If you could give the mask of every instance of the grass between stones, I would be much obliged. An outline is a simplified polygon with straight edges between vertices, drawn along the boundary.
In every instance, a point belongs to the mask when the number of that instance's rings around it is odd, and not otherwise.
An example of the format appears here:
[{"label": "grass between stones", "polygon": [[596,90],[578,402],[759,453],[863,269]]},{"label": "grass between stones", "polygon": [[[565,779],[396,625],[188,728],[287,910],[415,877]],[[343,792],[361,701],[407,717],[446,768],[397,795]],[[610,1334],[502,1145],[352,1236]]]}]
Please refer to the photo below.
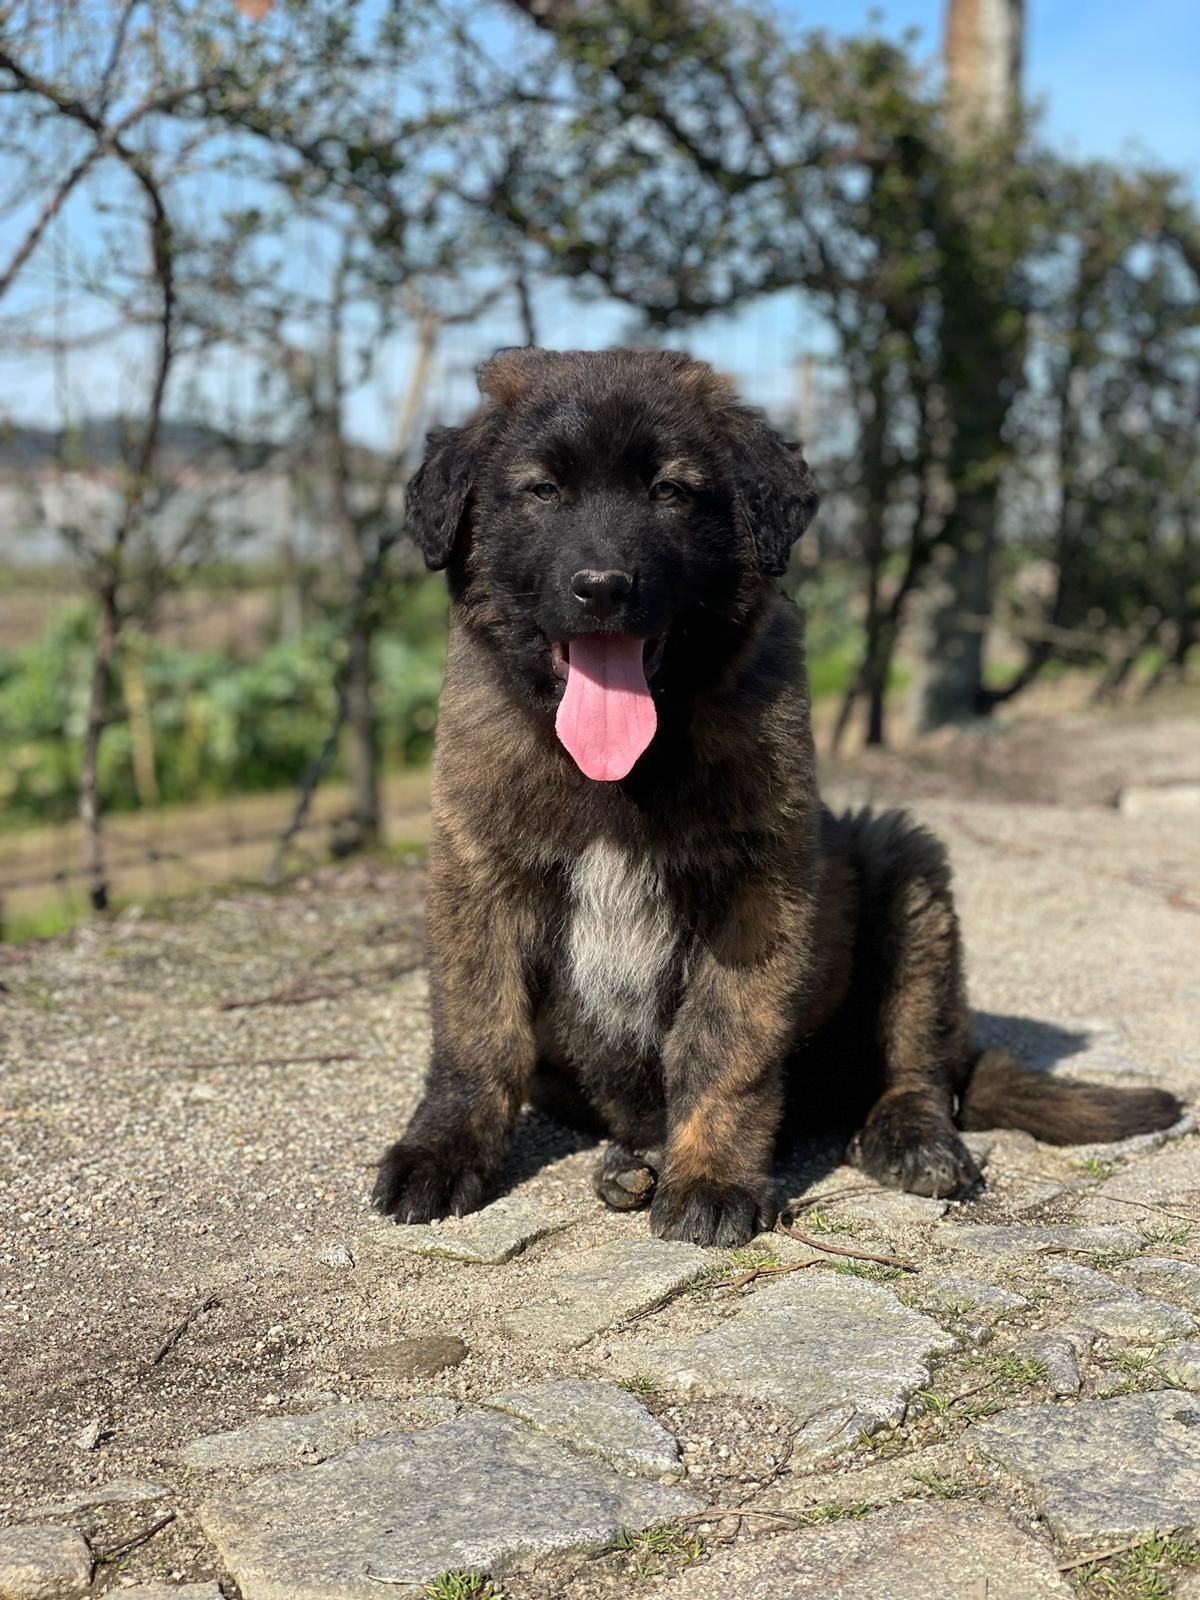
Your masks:
[{"label": "grass between stones", "polygon": [[1163,1245],[1180,1246],[1186,1245],[1191,1239],[1192,1229],[1185,1225],[1169,1226],[1165,1225],[1157,1228],[1142,1227],[1145,1246],[1159,1246]]},{"label": "grass between stones", "polygon": [[1179,1538],[1158,1536],[1127,1550],[1069,1569],[1069,1574],[1082,1594],[1101,1600],[1168,1600],[1181,1573],[1200,1567],[1200,1544]]},{"label": "grass between stones", "polygon": [[960,1498],[965,1492],[966,1487],[962,1481],[953,1475],[928,1470],[926,1471],[915,1471],[910,1474],[910,1480],[936,1497],[947,1500]]},{"label": "grass between stones", "polygon": [[619,1380],[615,1386],[633,1395],[651,1397],[657,1395],[660,1391],[660,1387],[656,1380],[646,1375],[636,1374]]},{"label": "grass between stones", "polygon": [[686,1293],[695,1296],[703,1294],[717,1285],[726,1283],[731,1277],[779,1264],[777,1255],[769,1250],[753,1247],[745,1247],[726,1252],[716,1261],[702,1269],[686,1286]]},{"label": "grass between stones", "polygon": [[425,1588],[424,1593],[426,1600],[500,1600],[498,1593],[487,1578],[475,1573],[451,1571],[444,1573]]},{"label": "grass between stones", "polygon": [[840,1214],[832,1216],[820,1207],[811,1207],[804,1212],[800,1223],[806,1232],[833,1235],[840,1235],[861,1241],[873,1238],[876,1232],[865,1219]]},{"label": "grass between stones", "polygon": [[1145,1247],[1145,1243],[1125,1249],[1108,1251],[1093,1251],[1081,1254],[1079,1258],[1082,1264],[1089,1266],[1096,1270],[1105,1271],[1125,1264],[1140,1255]]},{"label": "grass between stones", "polygon": [[913,1398],[924,1408],[924,1416],[917,1416],[901,1430],[907,1434],[932,1423],[938,1433],[944,1432],[947,1426],[971,1424],[994,1414],[1008,1401],[1013,1400],[1042,1384],[1048,1377],[1047,1365],[1039,1358],[1022,1356],[1012,1351],[967,1357],[940,1375],[943,1380],[969,1383],[952,1393],[931,1389],[917,1391]]},{"label": "grass between stones", "polygon": [[702,1558],[705,1549],[703,1541],[694,1531],[670,1522],[635,1532],[621,1530],[615,1548],[630,1554],[632,1574],[641,1581],[648,1581],[662,1574],[668,1567],[675,1571],[682,1571]]},{"label": "grass between stones", "polygon": [[837,1261],[830,1264],[828,1269],[841,1275],[852,1276],[878,1282],[889,1282],[906,1279],[909,1275],[901,1269],[877,1263],[850,1261]]},{"label": "grass between stones", "polygon": [[851,1503],[832,1502],[815,1506],[796,1514],[796,1525],[800,1527],[822,1525],[843,1520],[860,1520],[869,1515],[874,1508],[870,1502],[864,1501]]},{"label": "grass between stones", "polygon": [[1106,1398],[1133,1393],[1145,1393],[1168,1389],[1180,1389],[1187,1392],[1187,1385],[1173,1381],[1160,1366],[1162,1352],[1157,1349],[1150,1351],[1126,1349],[1112,1351],[1107,1358],[1107,1367],[1126,1374],[1125,1379],[1105,1391]]},{"label": "grass between stones", "polygon": [[1023,1357],[1010,1352],[992,1356],[988,1361],[988,1366],[998,1381],[1022,1386],[1033,1385],[1045,1381],[1049,1375],[1046,1362],[1034,1357]]},{"label": "grass between stones", "polygon": [[1116,1170],[1116,1164],[1096,1156],[1092,1156],[1085,1159],[1068,1163],[1072,1169],[1082,1174],[1100,1179],[1105,1179],[1113,1175]]}]

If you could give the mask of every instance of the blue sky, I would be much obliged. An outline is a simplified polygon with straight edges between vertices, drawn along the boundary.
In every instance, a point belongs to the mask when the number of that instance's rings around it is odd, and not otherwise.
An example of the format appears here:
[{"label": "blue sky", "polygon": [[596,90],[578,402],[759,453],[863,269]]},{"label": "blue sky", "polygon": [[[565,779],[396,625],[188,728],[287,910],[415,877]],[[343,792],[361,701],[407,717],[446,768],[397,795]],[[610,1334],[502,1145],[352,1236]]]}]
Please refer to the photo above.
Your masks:
[{"label": "blue sky", "polygon": [[[1132,153],[1187,170],[1200,188],[1200,0],[1026,0],[1025,87],[1029,97],[1044,102],[1047,130],[1056,145],[1074,154],[1112,157]],[[945,0],[892,0],[884,5],[863,0],[785,0],[780,9],[803,27],[826,27],[835,32],[854,32],[882,14],[884,31],[898,33],[910,27],[920,30],[924,50],[932,56],[939,50]]]},{"label": "blue sky", "polygon": [[[1042,105],[1045,133],[1053,146],[1078,157],[1130,158],[1187,172],[1200,195],[1200,0],[1027,0],[1024,91],[1029,102]],[[688,331],[687,346],[732,373],[757,402],[779,412],[803,405],[796,358],[801,351],[827,349],[827,337],[814,315],[790,296],[752,306],[734,318]],[[936,62],[940,52],[946,0],[779,0],[778,9],[799,27],[848,34],[873,26],[896,36],[911,28],[920,31],[919,53]],[[620,337],[620,322],[600,318],[590,327],[565,305],[544,317],[540,335],[549,344],[598,344]]]},{"label": "blue sky", "polygon": [[[1185,171],[1200,195],[1200,0],[1027,0],[1025,78],[1027,98],[1043,105],[1045,130],[1052,144],[1078,156],[1132,157]],[[812,312],[793,296],[750,307],[736,318],[688,331],[687,346],[731,372],[755,400],[781,412],[794,409],[801,397],[800,355],[827,347],[827,337]],[[874,24],[895,35],[914,27],[920,34],[920,53],[937,60],[946,0],[776,0],[779,10],[801,29],[821,27],[837,33],[856,32]],[[561,290],[549,289],[538,296],[539,335],[547,345],[599,346],[620,340],[629,324],[629,314],[597,306],[581,309]],[[458,412],[470,405],[474,362],[497,345],[519,340],[518,324],[503,317],[480,327],[458,330],[446,341],[439,366],[440,408]],[[409,343],[401,336],[386,351],[385,374],[355,397],[351,425],[361,438],[386,447],[410,355]],[[25,420],[58,420],[53,377],[48,367],[0,357],[0,375],[10,407]],[[122,402],[110,357],[81,351],[72,356],[73,408],[112,410]],[[238,378],[208,370],[207,392],[236,387]]]}]

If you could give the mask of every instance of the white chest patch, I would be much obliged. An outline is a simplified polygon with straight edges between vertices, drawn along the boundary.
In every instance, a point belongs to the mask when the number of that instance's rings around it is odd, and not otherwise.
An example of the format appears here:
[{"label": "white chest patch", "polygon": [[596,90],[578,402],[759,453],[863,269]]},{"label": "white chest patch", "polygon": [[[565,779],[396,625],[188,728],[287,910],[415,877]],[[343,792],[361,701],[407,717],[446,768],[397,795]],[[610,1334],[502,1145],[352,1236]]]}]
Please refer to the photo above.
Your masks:
[{"label": "white chest patch", "polygon": [[657,1039],[661,985],[675,954],[676,933],[661,881],[652,864],[604,841],[589,845],[575,861],[570,874],[571,907],[566,935],[572,985],[588,1019],[614,1043],[650,1048]]}]

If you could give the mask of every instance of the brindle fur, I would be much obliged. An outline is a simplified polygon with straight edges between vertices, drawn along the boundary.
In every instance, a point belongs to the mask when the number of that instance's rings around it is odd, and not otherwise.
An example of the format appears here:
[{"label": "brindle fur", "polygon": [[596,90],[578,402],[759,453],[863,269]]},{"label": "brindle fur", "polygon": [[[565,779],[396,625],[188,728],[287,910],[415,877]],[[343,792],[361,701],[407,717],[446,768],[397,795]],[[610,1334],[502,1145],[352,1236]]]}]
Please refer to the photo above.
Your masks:
[{"label": "brindle fur", "polygon": [[[434,774],[428,927],[433,999],[433,1050],[426,1091],[404,1137],[383,1156],[374,1203],[400,1222],[473,1210],[492,1194],[519,1111],[529,1100],[611,1138],[593,1181],[600,1198],[623,1210],[649,1203],[654,1234],[712,1245],[742,1244],[774,1213],[773,1155],[784,1129],[837,1126],[854,1132],[850,1156],[874,1179],[931,1196],[967,1192],[980,1177],[955,1125],[1022,1126],[1053,1142],[1107,1138],[1171,1123],[1180,1108],[1162,1091],[1117,1092],[1044,1079],[998,1051],[972,1059],[958,925],[943,848],[902,813],[831,815],[818,799],[799,613],[771,587],[817,504],[806,464],[703,365],[673,354],[524,352],[497,356],[481,376],[487,403],[465,429],[439,432],[409,493],[409,521],[431,567],[449,567],[453,617]],[[670,625],[654,688],[660,729],[626,780],[599,784],[582,776],[554,735],[555,682],[546,640],[585,630],[562,597],[564,572],[605,561],[639,573],[622,630],[651,636]],[[681,508],[648,510],[648,488],[667,462],[688,488]],[[554,516],[532,505],[523,485],[532,470],[565,485]]]}]

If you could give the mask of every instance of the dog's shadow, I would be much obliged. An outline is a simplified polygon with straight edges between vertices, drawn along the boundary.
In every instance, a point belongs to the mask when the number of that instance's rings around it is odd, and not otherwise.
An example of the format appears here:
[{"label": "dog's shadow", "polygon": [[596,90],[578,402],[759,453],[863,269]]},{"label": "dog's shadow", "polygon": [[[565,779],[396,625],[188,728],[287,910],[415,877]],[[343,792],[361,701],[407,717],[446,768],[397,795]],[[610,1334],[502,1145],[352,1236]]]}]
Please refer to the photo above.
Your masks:
[{"label": "dog's shadow", "polygon": [[547,1168],[566,1158],[599,1146],[602,1138],[598,1134],[570,1126],[533,1107],[527,1107],[520,1116],[511,1146],[502,1171],[498,1195],[506,1195]]},{"label": "dog's shadow", "polygon": [[[501,1177],[499,1196],[507,1195],[556,1162],[589,1150],[598,1151],[605,1138],[599,1129],[580,1126],[577,1116],[571,1122],[540,1108],[528,1107],[521,1115]],[[1004,1048],[1034,1070],[1049,1071],[1066,1058],[1086,1052],[1094,1043],[1091,1033],[1032,1018],[977,1010],[973,1015],[974,1048]],[[777,1155],[776,1168],[780,1196],[797,1196],[809,1190],[845,1164],[846,1134],[820,1133],[792,1135]]]},{"label": "dog's shadow", "polygon": [[1032,1018],[976,1010],[973,1014],[973,1040],[976,1049],[1001,1048],[1008,1051],[1025,1065],[1036,1071],[1049,1071],[1064,1059],[1086,1052],[1094,1046],[1096,1036],[1090,1032]]}]

